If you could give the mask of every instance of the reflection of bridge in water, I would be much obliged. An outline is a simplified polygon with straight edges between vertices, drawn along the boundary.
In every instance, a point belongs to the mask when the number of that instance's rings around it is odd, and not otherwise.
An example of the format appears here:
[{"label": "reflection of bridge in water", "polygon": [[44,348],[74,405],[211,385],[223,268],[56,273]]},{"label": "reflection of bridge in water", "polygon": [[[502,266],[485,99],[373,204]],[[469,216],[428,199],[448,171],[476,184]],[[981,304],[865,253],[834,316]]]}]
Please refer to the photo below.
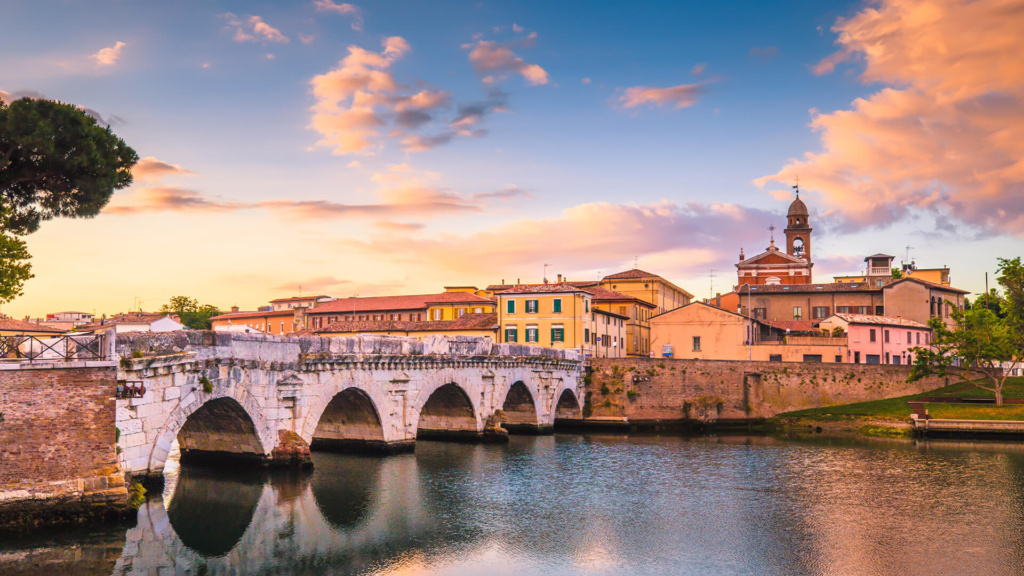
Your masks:
[{"label": "reflection of bridge in water", "polygon": [[557,419],[581,419],[583,361],[575,351],[493,343],[488,339],[474,338],[418,340],[375,336],[348,338],[288,338],[190,331],[160,334],[120,334],[117,353],[125,359],[118,377],[146,388],[143,397],[118,399],[117,414],[123,470],[134,476],[160,476],[174,440],[178,440],[183,458],[246,459],[263,462],[288,458],[288,448],[308,446],[328,448],[393,451],[412,448],[416,438],[435,437],[481,438],[488,418],[500,409],[506,413],[510,431],[550,432]]},{"label": "reflection of bridge in water", "polygon": [[[328,567],[338,574],[363,573],[408,558],[485,545],[478,516],[494,513],[494,507],[519,506],[518,499],[531,496],[517,490],[495,495],[476,492],[472,478],[507,474],[511,456],[507,447],[484,447],[459,444],[430,443],[417,453],[387,457],[327,454],[317,455],[314,473],[239,473],[187,467],[181,469],[168,505],[161,498],[152,498],[140,509],[137,525],[128,531],[124,551],[113,573],[117,575],[171,573],[243,574],[318,573]],[[547,453],[555,463],[560,457],[556,452],[572,449],[580,439],[563,437],[513,448],[512,461],[516,450]],[[520,489],[529,492],[539,487],[524,484]],[[481,501],[481,497],[497,499],[501,503]],[[522,526],[525,532],[537,527]]]}]

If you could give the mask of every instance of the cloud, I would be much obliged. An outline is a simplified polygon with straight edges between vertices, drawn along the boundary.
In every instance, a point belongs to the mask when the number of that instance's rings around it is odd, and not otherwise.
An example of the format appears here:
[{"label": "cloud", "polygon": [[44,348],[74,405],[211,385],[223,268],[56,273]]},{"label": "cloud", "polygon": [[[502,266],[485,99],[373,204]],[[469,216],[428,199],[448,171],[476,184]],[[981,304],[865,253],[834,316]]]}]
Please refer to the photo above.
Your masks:
[{"label": "cloud", "polygon": [[475,200],[485,200],[492,199],[506,201],[517,198],[534,198],[531,193],[516,186],[512,185],[497,191],[484,193],[475,194],[471,197]]},{"label": "cloud", "polygon": [[96,53],[90,56],[96,61],[98,66],[105,67],[113,66],[120,58],[122,54],[122,51],[126,43],[119,41],[117,41],[114,46],[101,49]]},{"label": "cloud", "polygon": [[212,213],[231,211],[248,208],[247,203],[221,202],[209,198],[198,192],[175,186],[135,187],[129,195],[120,197],[103,209],[103,213],[117,215],[130,215],[143,213],[164,212],[179,212]]},{"label": "cloud", "polygon": [[317,11],[324,12],[333,12],[344,16],[348,16],[352,17],[352,21],[351,26],[353,30],[359,31],[363,31],[364,22],[361,9],[354,5],[346,3],[336,4],[331,0],[315,0],[314,4]]},{"label": "cloud", "polygon": [[312,34],[299,33],[298,36],[299,39],[302,44],[307,45],[311,44],[316,40],[316,36]]},{"label": "cloud", "polygon": [[512,27],[514,32],[517,33],[521,33],[525,30],[524,29],[523,27],[518,25],[518,24],[513,23]]},{"label": "cloud", "polygon": [[706,68],[706,63],[696,63],[691,70],[691,74],[695,76],[700,76],[705,72]]},{"label": "cloud", "polygon": [[[746,245],[748,253],[754,251],[754,246],[767,246],[768,240],[762,225],[783,216],[730,204],[679,204],[664,201],[644,205],[629,204],[591,203],[573,207],[552,218],[513,220],[482,231],[464,235],[442,234],[432,238],[410,238],[397,233],[361,240],[343,240],[342,246],[399,262],[416,262],[451,272],[490,276],[517,274],[531,270],[542,260],[561,267],[568,273],[599,269],[611,270],[631,263],[637,253],[664,262],[670,273],[704,273],[711,267],[726,269],[736,263],[740,247]],[[683,248],[679,246],[703,246],[709,248]],[[558,246],[556,253],[552,253],[551,246]]]},{"label": "cloud", "polygon": [[353,160],[347,164],[347,167],[356,169],[357,168],[361,168],[362,166],[361,162],[357,160]]},{"label": "cloud", "polygon": [[373,224],[375,227],[390,231],[411,232],[420,230],[424,228],[424,224],[420,223],[392,222],[394,221],[378,221]]},{"label": "cloud", "polygon": [[[500,79],[509,74],[519,74],[526,80],[527,84],[534,86],[548,84],[548,74],[540,65],[527,63],[512,50],[515,44],[484,40],[480,39],[468,44],[463,44],[463,48],[469,50],[469,60],[477,73],[485,78]],[[526,46],[532,45],[537,35],[533,33],[517,45]]]},{"label": "cloud", "polygon": [[789,183],[799,177],[802,187],[827,207],[824,214],[846,230],[888,226],[914,215],[926,215],[938,222],[947,219],[990,233],[1024,235],[1024,33],[1024,11],[1018,3],[1002,1],[934,0],[925,4],[908,0],[882,0],[835,24],[838,50],[815,66],[815,72],[828,73],[844,62],[862,65],[861,81],[884,86],[868,96],[855,100],[849,109],[826,113],[812,110],[811,127],[821,135],[821,150],[791,161],[778,172],[754,181],[762,187],[771,182]]},{"label": "cloud", "polygon": [[159,160],[151,156],[147,156],[138,161],[132,169],[132,174],[134,182],[153,182],[158,181],[167,176],[182,175],[194,175],[195,173],[185,169],[178,165],[172,164]]},{"label": "cloud", "polygon": [[665,88],[661,88],[638,86],[625,89],[619,100],[619,105],[623,108],[631,108],[649,105],[653,105],[660,108],[668,106],[675,109],[693,106],[698,100],[704,89],[701,83],[687,84]]},{"label": "cloud", "polygon": [[768,46],[766,47],[757,47],[753,48],[748,51],[749,56],[765,60],[767,60],[780,55],[782,50],[775,46]]},{"label": "cloud", "polygon": [[586,77],[581,80],[582,85],[583,84],[589,84],[591,83],[591,79],[588,77]]},{"label": "cloud", "polygon": [[232,39],[236,42],[259,42],[263,44],[272,43],[289,43],[289,39],[277,29],[263,21],[261,16],[251,15],[243,19],[232,13],[225,13],[220,15],[227,23],[226,30],[232,33]]}]

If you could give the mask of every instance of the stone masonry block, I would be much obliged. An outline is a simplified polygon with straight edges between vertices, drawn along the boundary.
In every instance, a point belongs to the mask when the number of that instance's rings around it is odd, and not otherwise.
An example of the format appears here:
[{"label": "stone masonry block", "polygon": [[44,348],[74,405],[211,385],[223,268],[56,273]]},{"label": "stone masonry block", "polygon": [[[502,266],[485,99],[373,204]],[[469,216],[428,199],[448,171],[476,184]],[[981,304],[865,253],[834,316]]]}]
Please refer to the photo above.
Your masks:
[{"label": "stone masonry block", "polygon": [[152,389],[148,389],[142,398],[133,398],[128,401],[131,406],[142,406],[151,403],[155,401],[155,395]]},{"label": "stone masonry block", "polygon": [[166,389],[165,388],[163,396],[164,400],[169,400],[178,399],[181,394],[181,389],[178,387],[170,387]]},{"label": "stone masonry block", "polygon": [[135,419],[131,419],[118,422],[118,427],[120,430],[122,436],[134,434],[142,432],[142,421]]}]

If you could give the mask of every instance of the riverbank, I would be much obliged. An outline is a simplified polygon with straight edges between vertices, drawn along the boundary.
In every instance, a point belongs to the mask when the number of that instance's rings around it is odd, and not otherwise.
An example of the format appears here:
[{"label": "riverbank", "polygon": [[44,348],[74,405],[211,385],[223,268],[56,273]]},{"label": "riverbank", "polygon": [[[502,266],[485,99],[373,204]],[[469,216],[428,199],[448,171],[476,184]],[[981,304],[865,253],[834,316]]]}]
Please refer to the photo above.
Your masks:
[{"label": "riverbank", "polygon": [[[1006,404],[999,406],[978,401],[994,399],[993,393],[967,383],[959,383],[932,391],[889,399],[795,411],[780,414],[769,420],[769,425],[779,433],[800,434],[858,435],[885,437],[913,437],[915,432],[910,416],[912,412],[910,402],[923,403],[931,418],[954,420],[1024,420],[1024,404]],[[1024,377],[1008,378],[1004,391],[1004,400],[1024,400]],[[949,398],[952,402],[941,402]],[[956,399],[969,401],[952,401]]]}]

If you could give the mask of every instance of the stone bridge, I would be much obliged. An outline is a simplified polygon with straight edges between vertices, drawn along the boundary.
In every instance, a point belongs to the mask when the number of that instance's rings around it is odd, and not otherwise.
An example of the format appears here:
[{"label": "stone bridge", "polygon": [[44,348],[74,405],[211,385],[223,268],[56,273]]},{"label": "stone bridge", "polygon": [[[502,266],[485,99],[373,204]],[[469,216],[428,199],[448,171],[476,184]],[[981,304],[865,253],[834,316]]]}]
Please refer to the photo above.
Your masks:
[{"label": "stone bridge", "polygon": [[482,439],[488,417],[502,409],[509,432],[542,433],[552,430],[557,420],[581,420],[583,360],[577,352],[511,344],[493,344],[489,339],[436,337],[425,340],[379,336],[341,338],[289,337],[186,331],[181,332],[122,334],[117,337],[118,380],[146,388],[142,397],[117,399],[116,416],[121,464],[126,475],[159,478],[176,439],[183,459],[246,460],[263,463],[287,460],[293,452],[308,449],[366,450],[387,452],[411,449],[417,438],[433,437],[472,440]]}]

